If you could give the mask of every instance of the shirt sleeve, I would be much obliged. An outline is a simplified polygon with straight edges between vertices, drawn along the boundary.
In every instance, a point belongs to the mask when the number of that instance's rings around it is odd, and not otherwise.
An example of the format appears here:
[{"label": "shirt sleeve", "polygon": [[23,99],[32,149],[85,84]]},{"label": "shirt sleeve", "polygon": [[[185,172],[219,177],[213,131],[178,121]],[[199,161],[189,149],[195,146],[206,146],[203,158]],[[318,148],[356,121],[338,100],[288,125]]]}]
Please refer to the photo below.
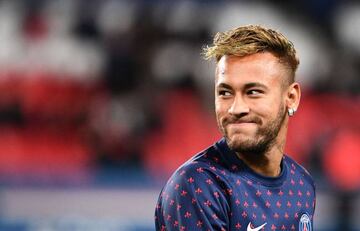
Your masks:
[{"label": "shirt sleeve", "polygon": [[195,164],[190,167],[188,166],[178,170],[169,180],[161,192],[156,206],[155,217],[156,230],[164,231],[181,230],[181,231],[188,230],[194,231],[197,230],[228,230],[230,209],[229,208],[227,190],[229,188],[224,180],[213,170],[204,168]]}]

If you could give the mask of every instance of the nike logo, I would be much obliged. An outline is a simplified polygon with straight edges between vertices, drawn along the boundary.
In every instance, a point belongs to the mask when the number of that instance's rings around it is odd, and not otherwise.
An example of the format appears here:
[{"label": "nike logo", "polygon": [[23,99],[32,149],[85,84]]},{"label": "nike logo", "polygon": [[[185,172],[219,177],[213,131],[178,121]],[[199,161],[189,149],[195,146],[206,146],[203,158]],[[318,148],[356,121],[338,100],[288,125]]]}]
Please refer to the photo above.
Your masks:
[{"label": "nike logo", "polygon": [[264,227],[267,223],[262,224],[262,225],[255,228],[251,228],[251,223],[250,221],[247,227],[247,231],[258,231]]}]

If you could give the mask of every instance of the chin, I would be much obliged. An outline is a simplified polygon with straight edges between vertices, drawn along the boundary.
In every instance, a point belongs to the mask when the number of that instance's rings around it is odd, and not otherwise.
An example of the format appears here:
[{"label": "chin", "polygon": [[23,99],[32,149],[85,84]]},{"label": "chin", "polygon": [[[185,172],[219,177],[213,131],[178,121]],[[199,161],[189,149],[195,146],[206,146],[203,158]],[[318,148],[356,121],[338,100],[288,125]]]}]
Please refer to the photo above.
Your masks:
[{"label": "chin", "polygon": [[231,138],[227,138],[227,142],[229,147],[233,150],[237,150],[241,149],[250,145],[249,145],[257,142],[255,140],[243,137],[233,137]]},{"label": "chin", "polygon": [[263,140],[259,139],[252,138],[252,139],[248,137],[247,138],[243,137],[241,138],[232,136],[231,138],[227,137],[226,136],[227,143],[230,149],[236,152],[238,152],[244,154],[252,154],[250,155],[259,154],[257,155],[262,154],[268,149],[269,145],[269,143]]},{"label": "chin", "polygon": [[255,135],[250,134],[238,133],[234,133],[226,136],[228,141],[234,144],[239,145],[243,145],[247,143],[252,143],[257,141]]}]

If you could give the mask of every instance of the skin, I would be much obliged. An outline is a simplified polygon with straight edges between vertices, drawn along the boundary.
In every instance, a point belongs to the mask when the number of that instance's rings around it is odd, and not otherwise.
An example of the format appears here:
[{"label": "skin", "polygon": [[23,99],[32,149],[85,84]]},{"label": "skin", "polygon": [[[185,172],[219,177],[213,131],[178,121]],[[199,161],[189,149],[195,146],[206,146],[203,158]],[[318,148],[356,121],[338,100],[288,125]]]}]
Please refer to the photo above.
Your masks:
[{"label": "skin", "polygon": [[263,52],[241,57],[225,55],[219,61],[216,68],[215,89],[215,103],[216,115],[219,128],[225,137],[230,148],[236,152],[238,157],[244,161],[251,169],[260,174],[265,176],[276,177],[281,173],[280,165],[283,155],[289,118],[286,111],[290,108],[297,109],[299,104],[301,92],[299,84],[295,82],[290,84],[288,80],[290,72],[288,68],[283,64],[279,62],[279,59],[269,52]]}]

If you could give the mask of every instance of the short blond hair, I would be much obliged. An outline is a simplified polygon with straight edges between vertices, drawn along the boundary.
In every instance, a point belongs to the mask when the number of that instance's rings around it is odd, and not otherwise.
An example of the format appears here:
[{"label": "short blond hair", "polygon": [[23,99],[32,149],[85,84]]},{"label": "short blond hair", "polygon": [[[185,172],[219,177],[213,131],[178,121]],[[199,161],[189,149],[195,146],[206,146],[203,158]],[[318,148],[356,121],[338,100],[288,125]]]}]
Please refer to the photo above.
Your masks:
[{"label": "short blond hair", "polygon": [[203,49],[203,54],[205,59],[215,58],[217,63],[224,55],[233,55],[241,57],[261,52],[270,52],[279,58],[280,62],[285,64],[291,71],[290,82],[293,82],[295,78],[295,73],[299,64],[299,59],[297,58],[296,51],[292,42],[288,40],[285,36],[278,32],[258,25],[249,25],[232,29],[224,32],[220,32],[216,34],[213,41],[213,45],[207,46]]}]

